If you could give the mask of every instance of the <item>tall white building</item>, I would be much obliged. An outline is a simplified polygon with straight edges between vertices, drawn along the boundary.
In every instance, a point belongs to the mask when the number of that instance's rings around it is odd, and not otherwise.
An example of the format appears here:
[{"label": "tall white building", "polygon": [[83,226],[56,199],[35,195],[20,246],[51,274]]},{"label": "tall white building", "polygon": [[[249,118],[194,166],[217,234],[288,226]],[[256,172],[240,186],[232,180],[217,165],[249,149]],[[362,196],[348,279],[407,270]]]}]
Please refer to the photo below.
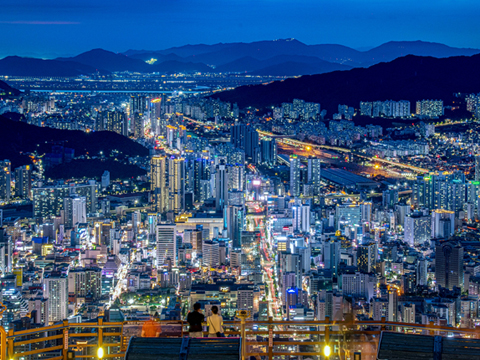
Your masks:
[{"label": "tall white building", "polygon": [[353,274],[342,274],[342,292],[344,295],[358,297],[364,297],[368,301],[375,296],[377,280],[376,276],[372,274],[369,274],[357,272]]},{"label": "tall white building", "polygon": [[404,223],[405,224],[404,233],[404,241],[413,246],[424,243],[431,240],[431,225],[432,221],[430,216],[417,212],[410,214],[406,215]]},{"label": "tall white building", "polygon": [[439,209],[432,211],[432,215],[431,234],[432,238],[436,239],[443,238],[448,238],[454,234],[455,228],[455,213],[452,211]]},{"label": "tall white building", "polygon": [[220,265],[220,260],[219,243],[215,241],[208,240],[203,242],[203,265],[205,265],[211,267],[215,267]]},{"label": "tall white building", "polygon": [[45,274],[43,281],[44,296],[48,298],[48,311],[49,323],[61,321],[68,318],[68,278],[59,272],[52,272]]},{"label": "tall white building", "polygon": [[170,258],[172,262],[172,264],[176,264],[176,225],[162,224],[158,224],[156,233],[157,237],[156,239],[157,247],[157,268],[165,264],[167,259]]},{"label": "tall white building", "polygon": [[75,227],[78,223],[86,223],[86,197],[72,196],[64,199],[65,223],[65,228],[68,229]]}]

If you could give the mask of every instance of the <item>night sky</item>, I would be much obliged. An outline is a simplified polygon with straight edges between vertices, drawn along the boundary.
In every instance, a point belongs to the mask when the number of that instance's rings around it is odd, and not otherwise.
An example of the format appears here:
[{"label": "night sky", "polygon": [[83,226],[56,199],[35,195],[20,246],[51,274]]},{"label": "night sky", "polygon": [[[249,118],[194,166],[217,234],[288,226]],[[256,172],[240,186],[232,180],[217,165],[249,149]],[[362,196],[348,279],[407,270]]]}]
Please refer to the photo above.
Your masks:
[{"label": "night sky", "polygon": [[480,48],[480,1],[475,0],[255,0],[24,0],[0,0],[0,57],[11,55],[50,57],[74,55],[95,48],[102,48],[117,52],[133,49],[143,49],[154,50],[187,44],[229,42],[246,42],[293,37],[307,44],[336,43],[356,48],[373,47],[391,40],[420,40],[444,43],[451,46]]}]

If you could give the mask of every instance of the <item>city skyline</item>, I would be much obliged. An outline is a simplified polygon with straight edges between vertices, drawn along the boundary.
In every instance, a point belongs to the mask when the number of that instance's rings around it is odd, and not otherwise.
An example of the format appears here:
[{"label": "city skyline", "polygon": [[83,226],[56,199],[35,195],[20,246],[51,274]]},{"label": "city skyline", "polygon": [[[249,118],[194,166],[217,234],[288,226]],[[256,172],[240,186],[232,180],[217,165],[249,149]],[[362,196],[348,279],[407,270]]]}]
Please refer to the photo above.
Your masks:
[{"label": "city skyline", "polygon": [[96,48],[103,48],[116,52],[121,52],[131,49],[155,50],[190,44],[212,44],[224,42],[249,42],[282,38],[295,38],[307,44],[339,44],[361,50],[374,47],[389,41],[413,41],[418,40],[442,43],[453,47],[480,48],[480,40],[470,37],[480,29],[474,15],[480,8],[480,4],[472,1],[444,2],[425,1],[420,3],[411,1],[398,1],[388,2],[343,0],[332,3],[305,0],[300,2],[263,0],[255,3],[246,0],[221,3],[211,0],[201,3],[191,0],[155,3],[144,0],[133,3],[125,1],[103,1],[100,5],[92,1],[76,3],[51,0],[40,4],[29,0],[4,2],[0,19],[0,32],[10,35],[3,39],[1,57],[12,55],[48,58],[73,55]]}]

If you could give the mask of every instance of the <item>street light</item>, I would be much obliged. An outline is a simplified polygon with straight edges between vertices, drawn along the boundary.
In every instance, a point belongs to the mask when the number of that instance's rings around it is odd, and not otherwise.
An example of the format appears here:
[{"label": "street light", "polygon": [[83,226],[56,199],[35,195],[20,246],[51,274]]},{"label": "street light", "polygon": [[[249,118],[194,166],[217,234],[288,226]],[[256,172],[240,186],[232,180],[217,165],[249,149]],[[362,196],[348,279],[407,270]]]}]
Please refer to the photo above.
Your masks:
[{"label": "street light", "polygon": [[97,350],[97,357],[98,359],[102,359],[104,356],[104,349],[101,347],[100,346]]},{"label": "street light", "polygon": [[328,359],[331,354],[331,348],[327,343],[324,347],[323,352],[324,356]]}]

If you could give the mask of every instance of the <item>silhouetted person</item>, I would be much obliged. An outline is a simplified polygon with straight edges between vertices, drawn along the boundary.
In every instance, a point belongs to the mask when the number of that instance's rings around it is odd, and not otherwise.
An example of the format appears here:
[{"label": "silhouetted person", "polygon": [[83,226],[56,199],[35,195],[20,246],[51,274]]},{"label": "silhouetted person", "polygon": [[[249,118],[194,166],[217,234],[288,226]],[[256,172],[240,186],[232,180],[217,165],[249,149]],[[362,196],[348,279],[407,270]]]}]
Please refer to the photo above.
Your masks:
[{"label": "silhouetted person", "polygon": [[198,338],[203,337],[203,331],[202,324],[204,321],[205,317],[201,312],[201,307],[200,303],[195,303],[193,307],[194,307],[194,311],[190,312],[187,317],[187,321],[189,324],[189,337],[194,338]]}]

